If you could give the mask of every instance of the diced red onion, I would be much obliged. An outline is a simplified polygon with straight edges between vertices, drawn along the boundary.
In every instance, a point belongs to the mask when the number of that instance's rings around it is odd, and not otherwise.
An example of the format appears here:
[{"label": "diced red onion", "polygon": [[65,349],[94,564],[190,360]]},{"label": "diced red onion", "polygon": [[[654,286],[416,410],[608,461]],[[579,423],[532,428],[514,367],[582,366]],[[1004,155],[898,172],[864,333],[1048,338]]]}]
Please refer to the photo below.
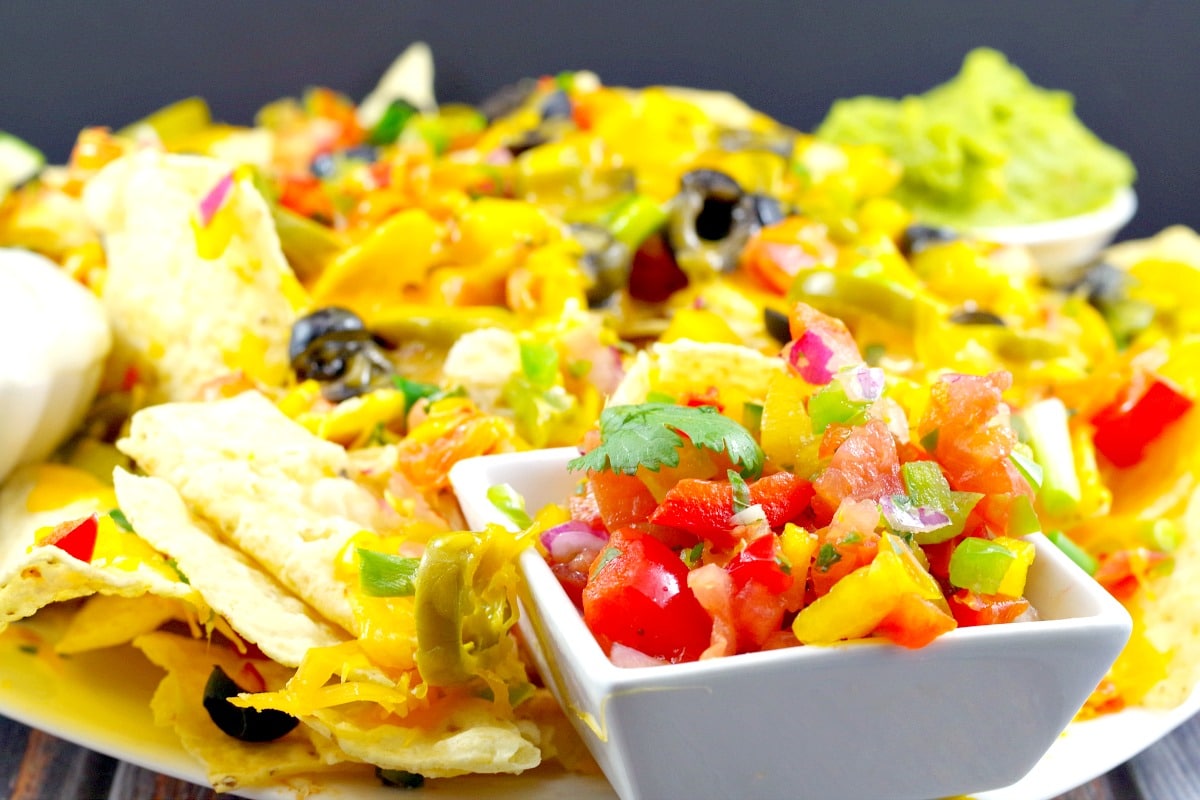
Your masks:
[{"label": "diced red onion", "polygon": [[568,563],[577,555],[586,550],[593,550],[597,551],[607,543],[607,539],[602,533],[579,521],[572,520],[546,530],[541,534],[540,541],[549,553],[553,562]]},{"label": "diced red onion", "polygon": [[199,211],[200,221],[203,226],[207,227],[225,202],[233,188],[234,182],[234,173],[231,171],[219,180],[215,186],[206,194],[199,204]]},{"label": "diced red onion", "polygon": [[649,655],[617,642],[613,642],[610,654],[610,659],[615,666],[625,668],[631,668],[666,665],[669,661]]},{"label": "diced red onion", "polygon": [[734,526],[739,526],[750,525],[757,522],[766,520],[765,512],[760,504],[754,504],[732,515],[729,520],[730,524]]},{"label": "diced red onion", "polygon": [[901,504],[896,502],[892,496],[884,496],[881,501],[882,512],[889,525],[895,530],[903,532],[920,533],[936,530],[950,524],[951,520],[945,513],[937,509],[921,506],[913,506],[907,503]]},{"label": "diced red onion", "polygon": [[885,378],[882,368],[874,367],[863,367],[856,370],[854,374],[861,394],[861,399],[872,401],[876,400],[881,396],[884,386]]},{"label": "diced red onion", "polygon": [[814,330],[807,330],[789,346],[788,361],[804,380],[815,385],[827,385],[834,376],[830,366],[835,350]]}]

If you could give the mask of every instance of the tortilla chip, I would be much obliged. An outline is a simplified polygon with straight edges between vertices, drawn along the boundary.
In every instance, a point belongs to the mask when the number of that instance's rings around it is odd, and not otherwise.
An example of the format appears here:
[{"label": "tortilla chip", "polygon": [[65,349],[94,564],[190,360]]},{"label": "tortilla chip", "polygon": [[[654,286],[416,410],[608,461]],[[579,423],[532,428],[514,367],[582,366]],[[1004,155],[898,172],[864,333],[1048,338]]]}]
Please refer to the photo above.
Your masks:
[{"label": "tortilla chip", "polygon": [[204,230],[198,220],[200,202],[232,168],[227,164],[212,158],[166,154],[147,149],[115,160],[85,187],[84,204],[94,225],[103,235],[108,266],[102,296],[114,330],[117,361],[134,363],[150,389],[150,401],[196,399],[207,381],[239,370],[264,385],[281,385],[289,375],[288,340],[297,309],[307,301],[284,257],[267,204],[247,179],[236,180],[227,203],[210,225],[229,224],[232,237],[214,258],[204,258],[197,247]]},{"label": "tortilla chip", "polygon": [[347,454],[340,446],[321,440],[287,417],[261,395],[247,393],[234,398],[208,403],[183,403],[154,406],[138,412],[132,419],[129,437],[118,442],[121,449],[134,458],[143,470],[172,484],[192,513],[213,524],[223,538],[254,558],[274,577],[325,617],[353,633],[359,633],[344,582],[334,573],[338,557],[351,538],[363,529],[381,530],[388,519],[371,493],[340,474],[348,468]]},{"label": "tortilla chip", "polygon": [[1157,576],[1140,594],[1137,601],[1147,639],[1161,652],[1170,653],[1169,667],[1165,678],[1150,688],[1142,702],[1148,707],[1171,708],[1185,701],[1200,683],[1200,491],[1193,492],[1182,521],[1185,537],[1172,556],[1174,565],[1168,574]]},{"label": "tortilla chip", "polygon": [[147,594],[135,597],[93,595],[84,602],[75,613],[63,635],[55,644],[55,652],[67,655],[128,643],[139,636],[155,631],[168,621],[187,619],[187,613],[177,600]]},{"label": "tortilla chip", "polygon": [[113,479],[122,509],[136,530],[161,552],[175,559],[177,566],[213,611],[221,615],[239,635],[254,643],[263,653],[282,665],[297,667],[308,649],[337,644],[345,638],[334,627],[321,620],[302,602],[240,552],[219,542],[209,527],[192,516],[173,487],[161,479],[135,476],[118,469]]},{"label": "tortilla chip", "polygon": [[27,500],[38,484],[39,468],[31,467],[16,472],[0,491],[0,631],[13,621],[30,616],[46,605],[100,593],[130,597],[154,594],[168,598],[195,599],[195,592],[186,584],[166,577],[147,564],[138,564],[127,569],[105,564],[97,564],[81,561],[55,546],[34,546],[34,534],[38,529],[107,509],[98,509],[94,500],[85,498],[51,510],[31,512],[27,507]]},{"label": "tortilla chip", "polygon": [[[175,729],[185,749],[207,766],[209,780],[216,791],[230,791],[242,786],[277,782],[290,776],[314,773],[346,759],[306,725],[301,725],[283,737],[272,742],[246,743],[226,735],[212,722],[202,703],[205,685],[213,666],[218,664],[234,679],[248,660],[223,647],[168,633],[154,633],[137,638],[134,643],[152,662],[166,670],[167,674],[155,692],[151,706],[157,724]],[[267,661],[253,660],[253,666],[271,689],[283,685],[291,671]]]},{"label": "tortilla chip", "polygon": [[1167,228],[1150,238],[1122,242],[1111,246],[1104,251],[1103,260],[1128,270],[1139,262],[1148,259],[1179,262],[1200,268],[1200,235],[1190,228],[1180,225],[1175,225]]},{"label": "tortilla chip", "polygon": [[432,730],[385,723],[366,728],[358,726],[344,710],[339,708],[321,709],[303,721],[328,735],[350,757],[378,765],[386,769],[401,769],[432,778],[452,777],[472,773],[519,773],[537,766],[541,761],[538,745],[539,731],[536,725],[527,721],[510,722],[496,717],[487,701],[480,700],[477,705],[464,704],[449,715],[438,729]]},{"label": "tortilla chip", "polygon": [[690,394],[701,395],[714,389],[728,413],[736,419],[741,419],[742,404],[748,401],[761,402],[765,397],[771,376],[786,369],[784,361],[778,357],[768,356],[748,347],[723,343],[702,343],[689,340],[681,340],[665,344],[656,344],[639,354],[610,399],[609,405],[634,404],[644,402],[651,393],[660,392],[680,398]]}]

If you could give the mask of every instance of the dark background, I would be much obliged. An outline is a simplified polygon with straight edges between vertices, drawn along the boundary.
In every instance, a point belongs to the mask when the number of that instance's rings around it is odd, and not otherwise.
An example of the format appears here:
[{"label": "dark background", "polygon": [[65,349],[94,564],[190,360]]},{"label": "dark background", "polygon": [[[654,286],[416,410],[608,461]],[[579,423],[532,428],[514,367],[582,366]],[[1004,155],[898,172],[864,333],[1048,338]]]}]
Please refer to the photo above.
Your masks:
[{"label": "dark background", "polygon": [[1007,2],[932,0],[857,2],[718,2],[714,0],[574,2],[415,0],[208,2],[192,0],[81,2],[62,0],[0,0],[0,126],[43,148],[54,162],[65,160],[77,130],[88,124],[122,125],[166,103],[195,93],[207,98],[218,118],[246,124],[262,104],[315,83],[361,98],[396,55],[412,40],[427,40],[436,54],[438,100],[477,101],[508,81],[567,69],[592,68],[608,84],[638,86],[667,83],[731,90],[762,110],[803,130],[813,129],[836,98],[864,93],[894,96],[919,92],[956,74],[966,51],[981,44],[1001,49],[1039,85],[1072,91],[1080,117],[1104,139],[1129,153],[1139,168],[1140,213],[1122,237],[1148,235],[1174,222],[1200,228],[1200,194],[1195,187],[1200,156],[1200,3],[1192,1],[1058,0]]}]

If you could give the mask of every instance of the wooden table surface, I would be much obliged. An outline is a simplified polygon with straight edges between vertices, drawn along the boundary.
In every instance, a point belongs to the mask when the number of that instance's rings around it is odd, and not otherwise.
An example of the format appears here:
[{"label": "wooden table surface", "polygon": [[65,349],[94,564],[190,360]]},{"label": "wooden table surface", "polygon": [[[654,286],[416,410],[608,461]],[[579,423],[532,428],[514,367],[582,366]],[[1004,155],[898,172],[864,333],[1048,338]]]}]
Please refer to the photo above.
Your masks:
[{"label": "wooden table surface", "polygon": [[[216,796],[209,789],[163,776],[110,758],[0,717],[0,800],[210,800]],[[1200,715],[1126,764],[1093,781],[1061,796],[1058,800],[1195,800],[1200,797]]]}]

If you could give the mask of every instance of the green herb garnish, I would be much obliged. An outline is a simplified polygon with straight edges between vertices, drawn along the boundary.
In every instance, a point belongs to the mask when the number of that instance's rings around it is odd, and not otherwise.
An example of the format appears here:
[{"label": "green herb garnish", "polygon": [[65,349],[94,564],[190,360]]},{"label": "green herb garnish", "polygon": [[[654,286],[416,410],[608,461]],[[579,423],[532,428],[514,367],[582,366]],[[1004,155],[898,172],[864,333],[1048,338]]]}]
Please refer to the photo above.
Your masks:
[{"label": "green herb garnish", "polygon": [[744,479],[734,470],[728,470],[727,475],[733,491],[733,513],[736,514],[748,508],[752,505],[752,501],[748,485]]},{"label": "green herb garnish", "polygon": [[712,406],[691,407],[660,403],[646,403],[637,405],[612,406],[602,412],[599,423],[601,444],[590,452],[569,462],[568,469],[574,471],[609,471],[621,474],[635,474],[640,467],[656,472],[664,466],[677,467],[680,461],[679,449],[685,445],[684,436],[695,446],[719,453],[724,452],[743,477],[757,477],[761,472],[765,455],[750,433],[736,422],[722,415]]}]

